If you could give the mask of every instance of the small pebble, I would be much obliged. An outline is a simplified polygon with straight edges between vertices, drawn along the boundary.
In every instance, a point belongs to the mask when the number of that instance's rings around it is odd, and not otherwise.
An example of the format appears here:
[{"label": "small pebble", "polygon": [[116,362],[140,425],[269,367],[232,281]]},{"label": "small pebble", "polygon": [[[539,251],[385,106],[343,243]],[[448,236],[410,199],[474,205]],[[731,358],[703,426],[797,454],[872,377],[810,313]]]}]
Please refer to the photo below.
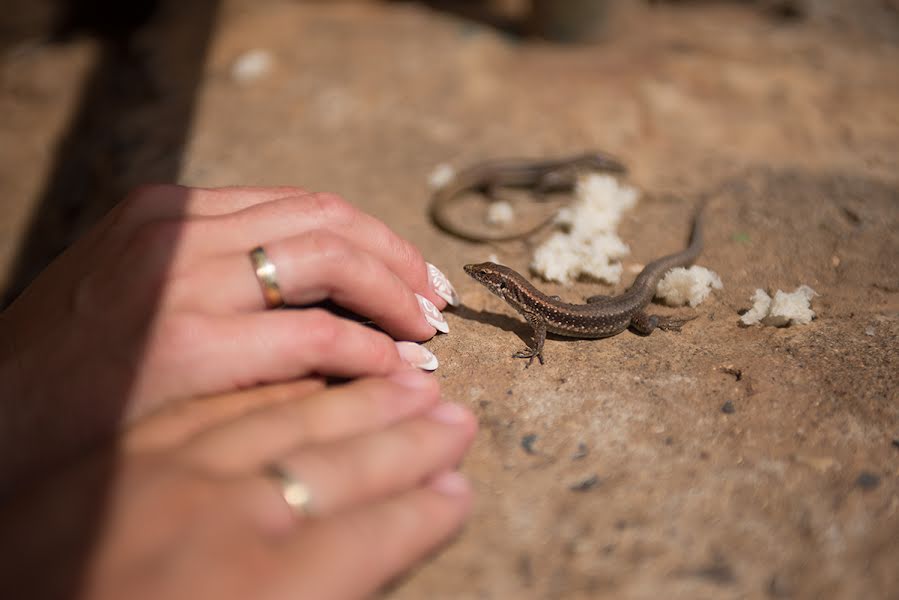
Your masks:
[{"label": "small pebble", "polygon": [[599,485],[600,481],[599,477],[596,474],[582,480],[568,487],[570,490],[576,492],[583,492],[588,491]]},{"label": "small pebble", "polygon": [[588,455],[588,449],[586,444],[581,441],[578,445],[576,452],[572,455],[572,460],[580,460],[584,458]]},{"label": "small pebble", "polygon": [[856,486],[864,490],[871,490],[877,487],[880,482],[880,477],[873,473],[867,471],[863,471],[856,480]]},{"label": "small pebble", "polygon": [[730,401],[726,401],[721,407],[721,411],[726,414],[731,414],[735,413],[735,408],[732,402]]},{"label": "small pebble", "polygon": [[736,578],[732,569],[728,564],[721,562],[717,562],[701,568],[693,572],[694,576],[709,580],[720,585],[726,585],[734,583]]},{"label": "small pebble", "polygon": [[527,454],[533,455],[537,453],[534,448],[534,444],[538,438],[537,434],[528,434],[523,436],[521,440],[521,446]]},{"label": "small pebble", "polygon": [[873,326],[870,326],[866,327],[864,332],[866,336],[874,337],[876,334],[876,330]]}]

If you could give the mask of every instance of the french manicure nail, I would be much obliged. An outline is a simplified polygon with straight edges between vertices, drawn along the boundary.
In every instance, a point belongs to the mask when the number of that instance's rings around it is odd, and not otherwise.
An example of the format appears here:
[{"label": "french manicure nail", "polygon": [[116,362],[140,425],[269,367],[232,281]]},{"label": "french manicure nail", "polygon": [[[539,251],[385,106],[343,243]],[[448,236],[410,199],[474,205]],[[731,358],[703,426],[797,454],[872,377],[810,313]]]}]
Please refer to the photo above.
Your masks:
[{"label": "french manicure nail", "polygon": [[450,332],[448,324],[441,313],[432,302],[431,302],[426,298],[418,294],[415,294],[419,303],[420,307],[425,318],[429,324],[439,331],[446,333]]},{"label": "french manicure nail", "polygon": [[431,263],[427,263],[428,272],[431,285],[436,294],[448,302],[452,306],[458,306],[462,303],[460,297],[453,286],[449,281],[442,271],[441,271]]},{"label": "french manicure nail", "polygon": [[457,471],[450,471],[439,474],[430,481],[430,487],[443,495],[456,497],[468,493],[470,487],[468,482],[464,476]]},{"label": "french manicure nail", "polygon": [[437,370],[439,363],[437,357],[422,345],[412,342],[403,341],[401,342],[396,342],[396,346],[401,358],[413,366],[417,368],[429,371]]},{"label": "french manicure nail", "polygon": [[428,416],[432,419],[447,425],[458,425],[470,420],[470,414],[468,410],[459,404],[445,402],[438,405],[429,411]]},{"label": "french manicure nail", "polygon": [[409,369],[395,372],[387,378],[404,387],[415,389],[425,389],[432,386],[432,376],[419,370]]}]

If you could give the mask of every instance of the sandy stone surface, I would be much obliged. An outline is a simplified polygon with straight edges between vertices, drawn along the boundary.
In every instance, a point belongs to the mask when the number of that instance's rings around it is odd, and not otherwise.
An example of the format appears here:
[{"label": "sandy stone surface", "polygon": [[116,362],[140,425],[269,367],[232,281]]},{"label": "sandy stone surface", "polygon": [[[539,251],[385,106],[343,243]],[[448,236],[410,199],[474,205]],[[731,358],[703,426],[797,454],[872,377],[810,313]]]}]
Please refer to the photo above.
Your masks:
[{"label": "sandy stone surface", "polygon": [[[809,19],[779,20],[751,8],[702,3],[623,9],[599,44],[569,47],[516,39],[414,4],[230,1],[219,9],[176,179],[189,185],[290,184],[340,193],[409,238],[456,283],[466,307],[447,314],[452,333],[431,340],[446,396],[474,409],[482,429],[464,468],[480,497],[471,525],[449,548],[390,590],[389,598],[899,598],[899,68],[899,21],[892,3],[814,3]],[[564,155],[597,147],[624,158],[644,196],[620,228],[631,249],[622,285],[540,286],[571,301],[625,290],[636,266],[683,247],[696,195],[727,183],[708,206],[705,249],[698,263],[719,273],[725,287],[695,309],[651,308],[659,314],[699,315],[679,333],[623,334],[603,341],[548,340],[545,365],[528,368],[511,357],[529,333],[515,313],[464,275],[461,266],[495,255],[511,267],[526,270],[530,254],[525,244],[474,245],[438,232],[426,219],[429,174],[442,162],[459,167],[485,158]],[[0,97],[0,268],[9,269],[25,231],[52,155],[96,50],[89,42],[5,49]],[[755,288],[792,291],[802,283],[816,289],[816,321],[791,328],[739,327],[739,317]],[[231,66],[251,49],[268,53],[268,66],[236,82]],[[122,183],[134,183],[170,155],[145,151]],[[477,223],[484,204],[471,197],[459,206],[458,219]],[[149,61],[153,76],[164,81],[166,65]],[[547,209],[522,205],[530,215]]]}]

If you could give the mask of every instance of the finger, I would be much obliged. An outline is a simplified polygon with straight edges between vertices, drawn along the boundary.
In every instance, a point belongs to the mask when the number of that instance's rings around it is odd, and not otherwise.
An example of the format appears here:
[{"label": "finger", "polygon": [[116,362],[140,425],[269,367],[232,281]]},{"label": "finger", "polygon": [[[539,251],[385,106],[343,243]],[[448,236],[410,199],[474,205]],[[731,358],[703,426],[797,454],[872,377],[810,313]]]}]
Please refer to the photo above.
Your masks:
[{"label": "finger", "polygon": [[308,193],[298,188],[287,187],[255,188],[239,187],[208,189],[165,184],[141,186],[132,191],[128,196],[106,215],[90,235],[89,245],[107,244],[107,251],[111,250],[113,255],[127,254],[127,249],[136,239],[144,259],[161,256],[161,268],[172,273],[177,265],[194,260],[197,246],[192,240],[213,238],[217,236],[216,217],[288,196],[301,196]]},{"label": "finger", "polygon": [[149,346],[153,354],[147,359],[161,371],[172,374],[166,381],[156,382],[157,386],[165,385],[182,398],[186,389],[190,395],[212,394],[251,387],[260,384],[282,382],[314,374],[352,378],[370,375],[383,376],[409,367],[397,344],[385,334],[358,323],[337,317],[322,309],[272,311],[228,316],[216,316],[180,313],[168,315],[158,324],[154,336],[159,340]]},{"label": "finger", "polygon": [[125,451],[154,451],[177,446],[194,436],[259,410],[268,409],[275,410],[274,406],[306,398],[324,389],[324,380],[320,378],[307,378],[302,380],[205,397],[194,398],[168,405],[160,411],[137,423],[123,438]]},{"label": "finger", "polygon": [[379,430],[427,410],[438,402],[440,395],[438,383],[433,376],[412,369],[392,374],[389,378],[367,378],[321,390],[298,401],[282,403],[260,409],[221,426],[207,431],[191,440],[182,453],[191,462],[222,473],[234,473],[258,470],[266,463],[275,460],[301,445],[325,443]]},{"label": "finger", "polygon": [[458,304],[460,299],[451,285],[434,287],[427,265],[416,247],[395,233],[381,221],[359,210],[335,194],[312,193],[279,198],[268,202],[255,203],[244,210],[214,218],[208,226],[198,227],[182,236],[179,242],[179,255],[185,259],[177,265],[191,264],[194,258],[249,250],[262,244],[267,249],[272,242],[314,230],[326,230],[351,242],[364,252],[374,255],[410,287],[442,308],[448,302]]},{"label": "finger", "polygon": [[301,197],[310,193],[300,188],[286,186],[274,187],[257,187],[239,186],[215,188],[201,188],[167,184],[142,186],[133,190],[116,208],[118,223],[136,225],[155,220],[168,220],[186,217],[209,217],[225,215],[247,209],[252,206],[288,197]]},{"label": "finger", "polygon": [[467,483],[458,473],[449,473],[437,478],[432,484],[405,493],[387,501],[302,525],[290,544],[285,545],[283,579],[285,597],[334,598],[366,597],[404,571],[445,542],[460,529],[471,509],[472,497]]},{"label": "finger", "polygon": [[323,517],[394,495],[420,485],[422,481],[445,470],[455,468],[472,442],[477,426],[474,418],[469,411],[460,405],[446,403],[438,405],[426,415],[399,423],[391,427],[356,437],[301,449],[278,460],[277,464],[296,477],[312,491],[312,499],[308,509],[316,517]]},{"label": "finger", "polygon": [[[307,305],[329,299],[341,306],[371,319],[396,338],[423,340],[433,336],[436,328],[447,331],[447,323],[438,310],[424,312],[420,298],[398,277],[376,257],[361,250],[339,236],[319,230],[273,243],[266,247],[266,256],[275,265],[279,287],[285,302],[293,306]],[[241,252],[208,261],[174,279],[169,287],[169,303],[180,308],[222,313],[265,309],[265,301],[247,255]],[[215,293],[199,293],[213,289]]]},{"label": "finger", "polygon": [[[353,437],[318,445],[305,446],[272,462],[308,489],[311,497],[305,509],[311,517],[320,518],[401,493],[418,486],[425,480],[444,470],[455,468],[474,437],[476,421],[469,411],[460,405],[440,404],[426,415],[398,423],[388,428]],[[254,495],[256,501],[246,503],[259,515],[278,514],[284,498],[272,492],[270,478],[259,476],[259,483],[248,487],[248,492]]]}]

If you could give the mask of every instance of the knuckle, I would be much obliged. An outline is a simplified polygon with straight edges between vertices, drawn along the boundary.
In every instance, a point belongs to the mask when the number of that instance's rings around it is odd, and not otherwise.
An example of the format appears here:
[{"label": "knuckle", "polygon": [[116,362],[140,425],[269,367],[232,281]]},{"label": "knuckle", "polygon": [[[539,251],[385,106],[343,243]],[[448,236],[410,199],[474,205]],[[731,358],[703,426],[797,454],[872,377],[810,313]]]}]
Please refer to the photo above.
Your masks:
[{"label": "knuckle", "polygon": [[336,262],[344,259],[353,252],[350,244],[343,238],[325,229],[315,229],[304,234],[304,242],[308,247],[307,252],[315,255],[325,260]]},{"label": "knuckle", "polygon": [[378,332],[372,332],[367,343],[368,347],[366,348],[367,356],[373,357],[373,363],[372,368],[375,372],[382,373],[387,373],[403,364],[393,340],[386,335]]},{"label": "knuckle", "polygon": [[414,272],[426,273],[425,262],[419,250],[410,242],[396,235],[391,236],[392,241],[389,250],[395,255],[402,265]]},{"label": "knuckle", "polygon": [[122,202],[122,209],[126,217],[139,215],[144,213],[147,207],[158,202],[161,198],[184,189],[183,187],[175,184],[142,184],[132,189],[126,196]]},{"label": "knuckle", "polygon": [[359,355],[366,357],[366,370],[372,374],[387,374],[404,364],[400,358],[398,351],[394,342],[388,335],[370,328],[360,325],[352,324],[354,327],[353,342]]},{"label": "knuckle", "polygon": [[278,195],[283,195],[283,197],[303,197],[309,195],[310,191],[306,189],[293,186],[278,186],[270,189]]},{"label": "knuckle", "polygon": [[311,308],[304,311],[305,322],[303,328],[303,346],[319,352],[333,346],[340,336],[342,327],[339,319],[324,309],[318,308]]},{"label": "knuckle", "polygon": [[158,348],[167,353],[174,351],[179,352],[187,352],[192,348],[198,345],[207,335],[204,320],[196,315],[181,313],[168,314],[163,318],[158,320],[154,327],[153,333],[154,343],[149,347]]},{"label": "knuckle", "polygon": [[355,216],[357,211],[354,207],[340,196],[336,194],[328,192],[317,192],[304,197],[307,208],[319,214],[322,219],[330,222],[345,223],[352,220]]},{"label": "knuckle", "polygon": [[168,252],[174,251],[178,238],[182,235],[185,224],[178,220],[161,220],[148,222],[135,228],[128,246],[128,252],[137,258],[146,257],[161,250]]}]

